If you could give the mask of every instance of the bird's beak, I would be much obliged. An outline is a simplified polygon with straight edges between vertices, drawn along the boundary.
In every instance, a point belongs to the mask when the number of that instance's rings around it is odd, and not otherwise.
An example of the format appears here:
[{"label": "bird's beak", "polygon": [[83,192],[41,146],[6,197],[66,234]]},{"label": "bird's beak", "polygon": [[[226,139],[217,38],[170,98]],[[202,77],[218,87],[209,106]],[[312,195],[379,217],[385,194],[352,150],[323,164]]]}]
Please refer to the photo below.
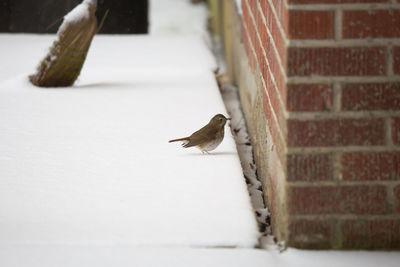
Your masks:
[{"label": "bird's beak", "polygon": [[231,120],[233,118],[227,118],[227,120]]}]

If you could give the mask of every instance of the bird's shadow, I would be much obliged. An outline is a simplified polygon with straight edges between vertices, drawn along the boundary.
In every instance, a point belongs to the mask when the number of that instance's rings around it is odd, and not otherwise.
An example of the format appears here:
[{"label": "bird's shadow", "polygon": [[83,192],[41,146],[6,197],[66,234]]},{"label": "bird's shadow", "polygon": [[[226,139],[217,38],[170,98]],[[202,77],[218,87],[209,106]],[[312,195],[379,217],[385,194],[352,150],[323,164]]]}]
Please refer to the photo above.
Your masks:
[{"label": "bird's shadow", "polygon": [[104,88],[108,89],[117,88],[130,88],[134,87],[134,84],[130,83],[118,82],[97,82],[99,83],[95,83],[79,84],[72,87],[72,89],[100,89]]},{"label": "bird's shadow", "polygon": [[216,156],[231,155],[235,155],[238,153],[232,152],[215,152],[203,153],[199,152],[199,153],[192,152],[192,153],[185,154],[186,157],[187,155],[194,156]]}]

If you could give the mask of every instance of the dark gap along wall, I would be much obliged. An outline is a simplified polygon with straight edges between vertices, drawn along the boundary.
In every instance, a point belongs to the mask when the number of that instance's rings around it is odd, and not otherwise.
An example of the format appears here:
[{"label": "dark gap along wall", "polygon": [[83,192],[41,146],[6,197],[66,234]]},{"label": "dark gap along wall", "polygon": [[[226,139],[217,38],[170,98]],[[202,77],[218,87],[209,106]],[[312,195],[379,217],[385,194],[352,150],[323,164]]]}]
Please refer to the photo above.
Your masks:
[{"label": "dark gap along wall", "polygon": [[[62,21],[63,16],[83,1],[81,0],[43,0],[39,1],[25,0],[0,0],[0,32],[27,33],[55,33],[60,25]],[[117,0],[98,0],[98,7],[96,15],[100,21],[108,8],[109,13],[100,33],[127,34],[144,34],[148,32],[148,0]]]}]

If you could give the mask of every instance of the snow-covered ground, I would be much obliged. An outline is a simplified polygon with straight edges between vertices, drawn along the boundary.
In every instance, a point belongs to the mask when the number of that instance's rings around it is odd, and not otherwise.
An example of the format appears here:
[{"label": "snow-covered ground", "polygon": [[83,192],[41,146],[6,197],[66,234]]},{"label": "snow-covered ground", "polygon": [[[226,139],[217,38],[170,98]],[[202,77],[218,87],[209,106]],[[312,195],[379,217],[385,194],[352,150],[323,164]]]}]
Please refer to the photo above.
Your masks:
[{"label": "snow-covered ground", "polygon": [[[24,72],[4,69],[10,75],[0,85],[0,184],[0,244],[44,244],[157,246],[222,247],[231,246],[252,247],[257,244],[258,232],[232,136],[229,130],[223,144],[211,155],[202,155],[196,148],[184,149],[177,143],[169,144],[168,139],[185,136],[206,124],[211,117],[218,113],[226,113],[214,77],[215,62],[208,49],[199,38],[127,36],[97,36],[92,46],[79,82],[72,88],[44,89],[30,85]],[[51,43],[53,36],[1,35],[0,43],[25,44],[30,53],[24,57],[15,57],[9,64],[22,66],[25,62],[38,62],[45,48],[44,43]],[[6,53],[17,54],[12,45],[1,49],[0,59]]]},{"label": "snow-covered ground", "polygon": [[[0,34],[0,266],[41,266],[194,266],[308,266],[399,266],[400,252],[370,252],[306,251],[289,249],[281,253],[269,236],[266,250],[249,248],[257,243],[258,231],[232,137],[228,129],[224,141],[212,155],[203,155],[195,149],[183,149],[177,144],[168,144],[169,139],[186,135],[206,124],[213,114],[226,112],[216,85],[213,71],[217,65],[204,42],[206,12],[203,5],[189,6],[189,0],[151,0],[152,36],[129,36],[95,37],[81,76],[74,88],[40,89],[29,85],[26,78],[46,52],[55,36],[19,35]],[[176,21],[184,16],[185,21],[178,30]],[[215,246],[240,246],[246,248],[210,248]]]},{"label": "snow-covered ground", "polygon": [[94,246],[83,246],[79,247],[67,246],[20,246],[16,248],[8,247],[4,248],[0,247],[1,267],[74,267],[80,266],[85,267],[134,266],[157,267],[246,267],[264,267],[268,266],[277,267],[350,267],[358,266],[367,267],[399,267],[400,257],[398,252],[377,252],[367,251],[353,252],[331,251],[307,251],[291,249],[282,253],[274,249],[269,250],[251,249],[230,249],[220,248],[216,249],[192,248],[135,248],[123,246],[104,247]]}]

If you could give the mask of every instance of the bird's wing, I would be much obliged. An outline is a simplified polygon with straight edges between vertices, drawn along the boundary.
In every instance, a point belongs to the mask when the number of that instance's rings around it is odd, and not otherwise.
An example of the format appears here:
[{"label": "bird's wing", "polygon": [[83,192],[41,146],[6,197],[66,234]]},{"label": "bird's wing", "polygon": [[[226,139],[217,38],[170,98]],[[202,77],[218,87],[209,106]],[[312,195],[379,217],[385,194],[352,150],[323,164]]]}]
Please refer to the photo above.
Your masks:
[{"label": "bird's wing", "polygon": [[208,142],[212,140],[216,137],[217,131],[217,129],[209,127],[207,127],[207,125],[195,132],[189,137],[189,142],[183,146],[186,147],[190,147],[199,145],[205,142]]}]

